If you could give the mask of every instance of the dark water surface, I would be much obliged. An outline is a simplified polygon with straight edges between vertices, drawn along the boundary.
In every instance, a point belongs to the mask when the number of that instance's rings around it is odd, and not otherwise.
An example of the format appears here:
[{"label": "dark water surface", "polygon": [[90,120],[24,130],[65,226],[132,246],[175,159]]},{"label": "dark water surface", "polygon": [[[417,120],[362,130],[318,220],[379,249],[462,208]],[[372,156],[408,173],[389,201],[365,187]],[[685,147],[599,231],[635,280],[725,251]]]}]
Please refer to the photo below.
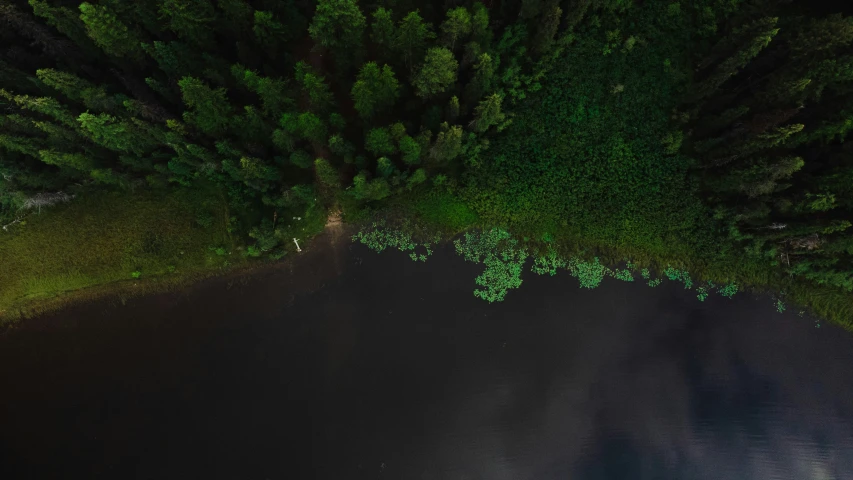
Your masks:
[{"label": "dark water surface", "polygon": [[313,253],[287,270],[229,282],[215,281],[181,295],[164,295],[128,301],[125,306],[102,303],[78,307],[28,324],[0,339],[0,479],[88,478],[133,479],[679,479],[853,479],[853,335],[792,314],[777,315],[768,298],[712,298],[702,304],[676,283],[654,288],[607,279],[601,288],[583,292],[567,273],[551,278],[527,274],[521,290],[510,293],[504,303],[490,306],[471,295],[477,268],[445,250],[424,263],[414,263],[397,252],[378,255],[354,245],[340,255]]}]

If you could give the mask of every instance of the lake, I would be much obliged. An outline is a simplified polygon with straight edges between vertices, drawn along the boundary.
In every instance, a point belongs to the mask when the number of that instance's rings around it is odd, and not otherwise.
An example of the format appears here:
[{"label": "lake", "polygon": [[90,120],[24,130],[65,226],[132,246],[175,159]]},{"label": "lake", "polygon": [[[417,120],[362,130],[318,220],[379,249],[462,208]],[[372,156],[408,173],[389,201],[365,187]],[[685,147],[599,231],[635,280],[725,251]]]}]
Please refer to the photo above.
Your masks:
[{"label": "lake", "polygon": [[487,304],[471,295],[479,266],[468,264],[444,246],[427,263],[414,263],[399,251],[376,254],[359,245],[341,245],[335,250],[316,248],[289,264],[250,276],[211,280],[183,293],[80,305],[30,322],[0,338],[0,475],[2,479],[98,478],[121,479],[678,479],[853,479],[853,335],[794,313],[777,314],[769,298],[740,294],[730,300],[716,296],[703,303],[674,281],[655,288],[608,279],[596,290],[582,290],[566,272],[550,278],[525,273],[524,284],[501,304]]}]

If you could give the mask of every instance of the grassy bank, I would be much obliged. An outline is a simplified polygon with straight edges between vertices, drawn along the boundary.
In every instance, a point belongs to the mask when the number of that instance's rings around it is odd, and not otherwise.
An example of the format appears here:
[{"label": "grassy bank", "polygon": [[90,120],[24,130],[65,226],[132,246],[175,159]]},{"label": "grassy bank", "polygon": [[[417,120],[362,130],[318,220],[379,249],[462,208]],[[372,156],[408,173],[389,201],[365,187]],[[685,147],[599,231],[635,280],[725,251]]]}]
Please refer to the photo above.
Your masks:
[{"label": "grassy bank", "polygon": [[164,192],[95,192],[79,196],[67,204],[32,213],[21,223],[0,234],[0,264],[2,268],[2,287],[0,291],[0,322],[8,322],[24,316],[63,306],[70,301],[92,297],[109,291],[146,292],[178,287],[226,268],[247,262],[240,252],[240,243],[229,231],[229,213],[224,199],[214,191],[195,189]]}]

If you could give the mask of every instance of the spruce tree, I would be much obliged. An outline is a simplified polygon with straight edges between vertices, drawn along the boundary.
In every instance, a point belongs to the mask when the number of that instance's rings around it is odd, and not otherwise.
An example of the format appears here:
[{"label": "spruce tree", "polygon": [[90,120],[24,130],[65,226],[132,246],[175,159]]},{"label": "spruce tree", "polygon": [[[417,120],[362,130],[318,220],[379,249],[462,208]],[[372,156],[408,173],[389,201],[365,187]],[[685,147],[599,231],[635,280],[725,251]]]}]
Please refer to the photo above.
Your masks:
[{"label": "spruce tree", "polygon": [[189,41],[202,48],[211,47],[213,43],[213,26],[216,20],[216,12],[210,0],[160,0],[159,12],[164,19],[168,20],[169,28],[180,37]]},{"label": "spruce tree", "polygon": [[396,37],[396,29],[392,17],[392,13],[390,10],[380,7],[372,14],[373,20],[371,24],[371,31],[370,35],[372,42],[379,46],[383,58],[386,58],[393,48]]},{"label": "spruce tree", "polygon": [[354,101],[354,107],[364,119],[368,119],[383,111],[387,111],[394,103],[399,94],[399,85],[391,68],[387,64],[381,68],[374,62],[368,62],[362,67],[352,88],[351,94]]},{"label": "spruce tree", "polygon": [[425,23],[421,17],[418,10],[415,10],[406,15],[399,23],[395,45],[396,49],[403,55],[407,65],[412,68],[415,63],[419,61],[421,53],[425,50],[429,42],[435,39],[436,37],[431,24]]},{"label": "spruce tree", "polygon": [[418,96],[426,98],[434,96],[443,92],[450,88],[455,82],[457,78],[458,63],[451,51],[445,48],[432,48],[427,53],[424,63],[412,82]]},{"label": "spruce tree", "polygon": [[459,7],[448,10],[446,19],[440,26],[445,41],[452,51],[455,49],[457,41],[463,40],[472,32],[472,27],[470,13],[463,7]]},{"label": "spruce tree", "polygon": [[188,76],[178,82],[182,95],[183,100],[188,109],[182,116],[187,123],[195,126],[204,133],[213,136],[221,135],[227,132],[233,113],[232,107],[228,100],[225,88],[212,89],[199,79]]},{"label": "spruce tree", "polygon": [[500,124],[504,121],[506,116],[501,111],[502,97],[498,94],[492,94],[481,101],[474,111],[474,118],[471,122],[471,126],[474,131],[479,133],[483,133],[488,130],[491,126]]},{"label": "spruce tree", "polygon": [[141,53],[141,38],[129,27],[118,18],[106,5],[94,5],[84,2],[79,5],[80,18],[85,25],[88,36],[107,54],[117,57],[123,57],[138,58]]}]

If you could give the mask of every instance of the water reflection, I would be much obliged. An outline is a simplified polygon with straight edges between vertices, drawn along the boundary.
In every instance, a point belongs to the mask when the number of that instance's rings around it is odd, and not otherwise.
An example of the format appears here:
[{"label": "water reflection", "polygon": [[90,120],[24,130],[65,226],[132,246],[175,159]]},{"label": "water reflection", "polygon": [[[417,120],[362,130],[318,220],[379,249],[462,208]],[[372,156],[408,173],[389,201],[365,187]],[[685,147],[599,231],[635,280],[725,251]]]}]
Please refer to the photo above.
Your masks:
[{"label": "water reflection", "polygon": [[[574,278],[526,276],[524,285],[501,305],[486,305],[471,295],[476,268],[444,251],[422,265],[393,254],[376,255],[352,246],[342,277],[318,276],[331,261],[320,256],[303,266],[226,291],[214,284],[181,297],[169,296],[130,302],[126,308],[88,307],[63,313],[59,321],[80,326],[25,330],[1,340],[0,379],[3,397],[0,461],[11,473],[36,472],[35,478],[60,477],[68,469],[101,478],[233,478],[546,479],[853,479],[853,337],[834,328],[816,329],[810,320],[775,313],[768,299],[739,298],[701,303],[676,284],[654,288],[611,280],[595,291],[580,291]],[[294,282],[326,286],[296,292]]]}]

